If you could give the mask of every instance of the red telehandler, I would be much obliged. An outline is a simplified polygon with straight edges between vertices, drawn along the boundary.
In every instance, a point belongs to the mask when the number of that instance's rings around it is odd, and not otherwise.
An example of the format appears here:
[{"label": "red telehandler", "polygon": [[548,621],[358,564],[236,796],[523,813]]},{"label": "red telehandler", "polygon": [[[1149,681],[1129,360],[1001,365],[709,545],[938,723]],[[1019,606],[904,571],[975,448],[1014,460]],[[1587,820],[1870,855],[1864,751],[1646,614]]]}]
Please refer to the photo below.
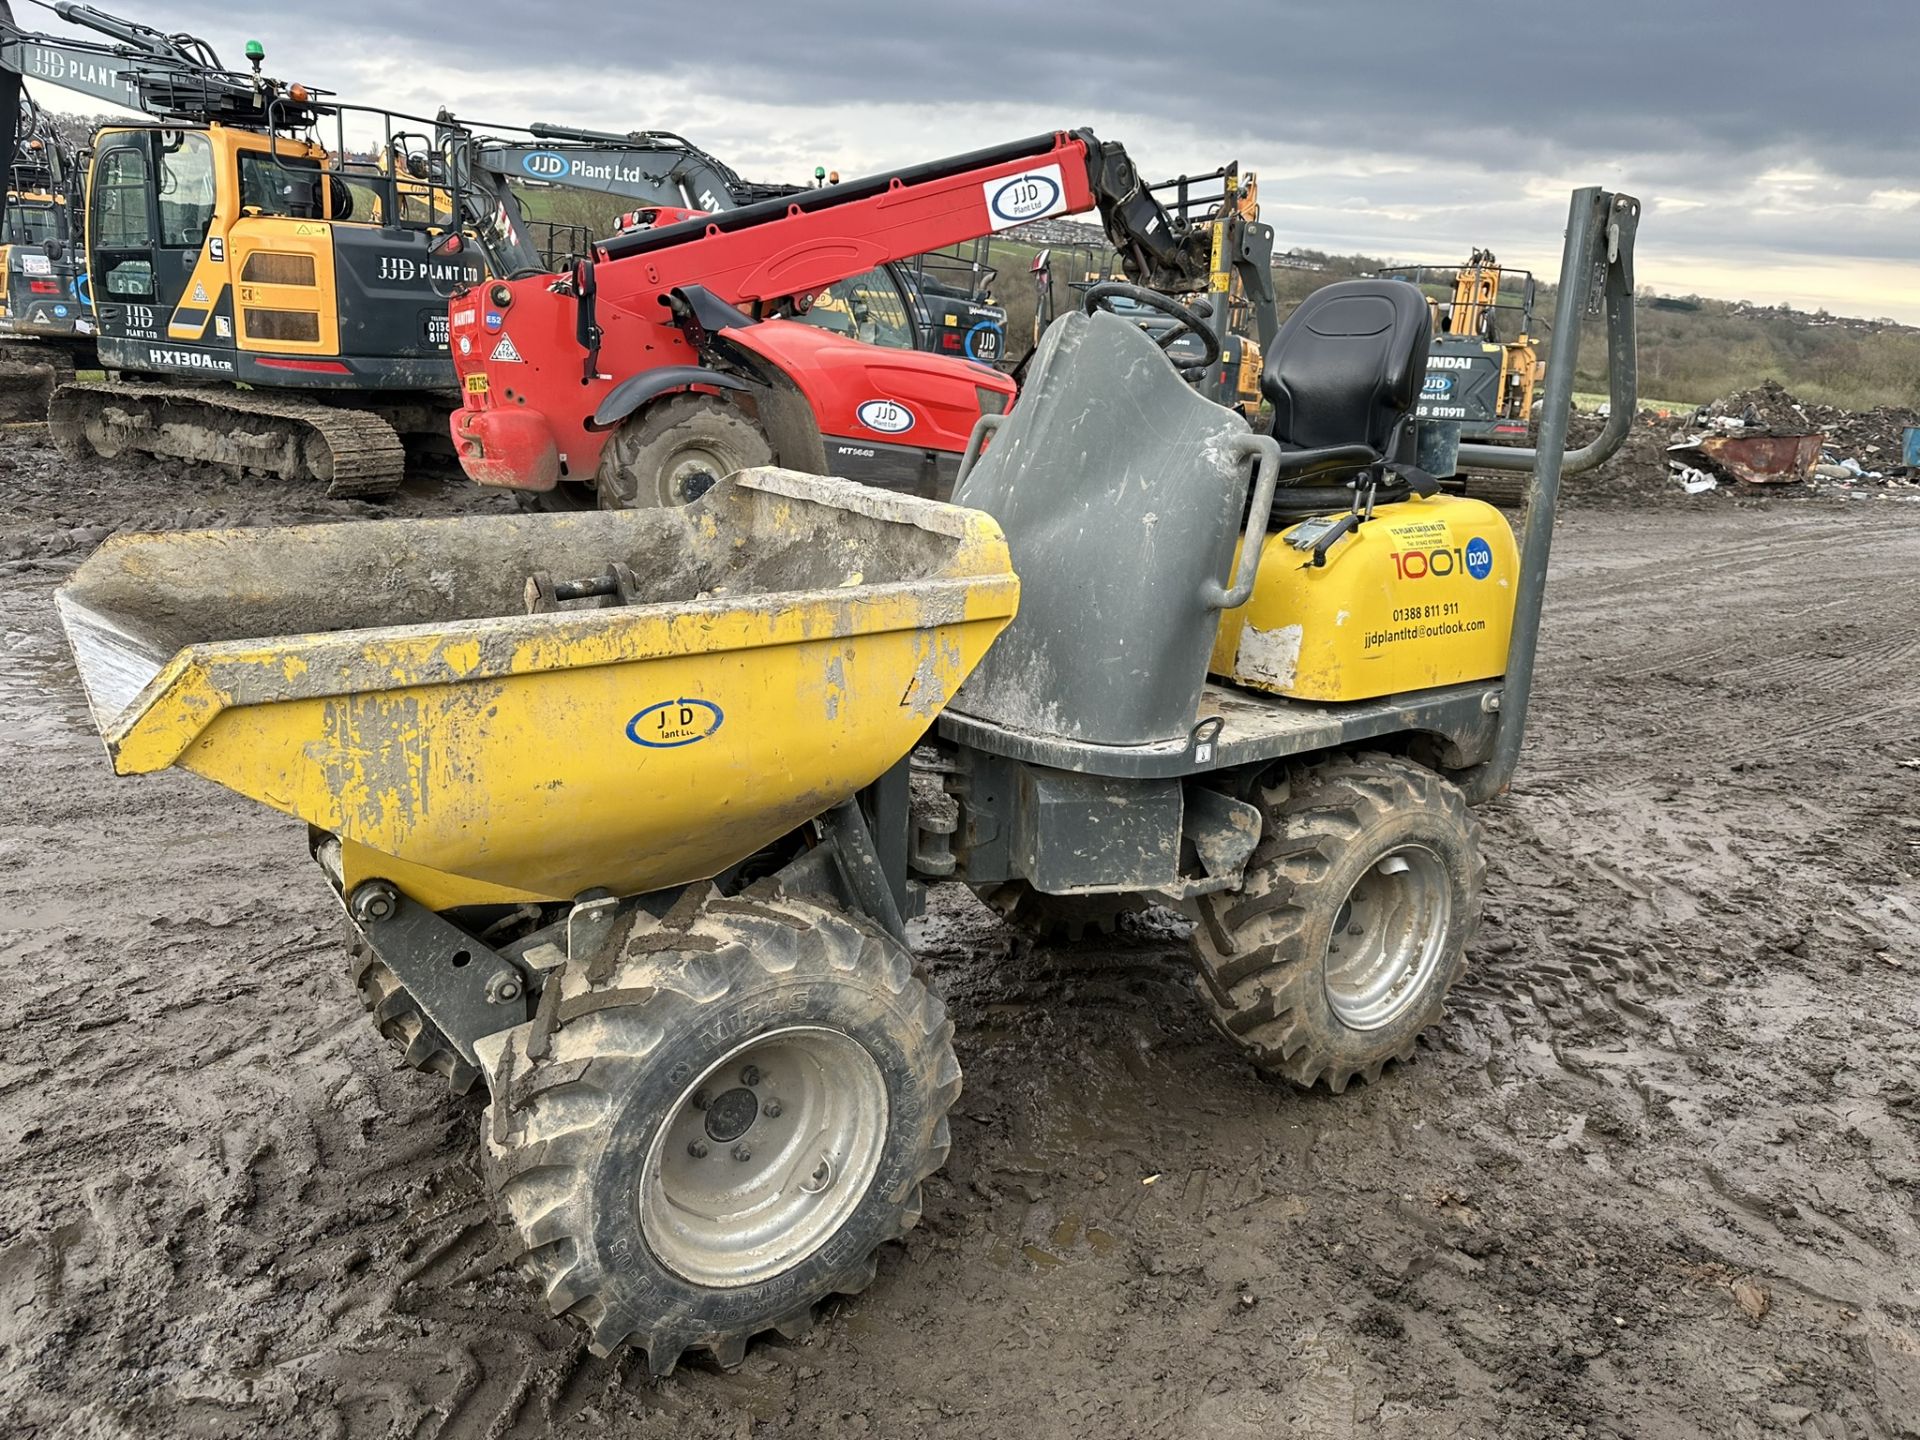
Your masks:
[{"label": "red telehandler", "polygon": [[[1097,208],[1130,282],[1096,289],[1173,313],[1180,322],[1154,338],[1164,347],[1192,332],[1203,340],[1202,368],[1218,361],[1235,273],[1252,303],[1262,344],[1274,334],[1270,227],[1208,201],[1165,206],[1139,177],[1123,148],[1084,131],[1058,132],[708,216],[663,210],[656,225],[602,241],[572,272],[493,281],[455,295],[449,320],[464,402],[450,428],[464,470],[475,482],[548,496],[546,503],[616,507],[689,502],[731,471],[767,462],[935,497],[949,493],[974,422],[1011,404],[1015,383],[993,368],[912,350],[911,321],[869,278],[893,262],[1041,218]],[[1203,290],[1215,298],[1187,308],[1168,297]]]}]

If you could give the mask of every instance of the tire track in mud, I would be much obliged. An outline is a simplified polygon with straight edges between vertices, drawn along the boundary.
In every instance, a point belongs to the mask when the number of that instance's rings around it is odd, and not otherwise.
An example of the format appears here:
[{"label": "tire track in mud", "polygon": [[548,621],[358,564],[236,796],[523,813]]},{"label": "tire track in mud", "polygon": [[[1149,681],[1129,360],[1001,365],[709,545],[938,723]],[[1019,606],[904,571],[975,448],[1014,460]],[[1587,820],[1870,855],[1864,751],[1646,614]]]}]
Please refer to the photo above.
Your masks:
[{"label": "tire track in mud", "polygon": [[[1879,936],[1847,913],[1872,907],[1877,889],[1899,881],[1900,836],[1884,780],[1849,785],[1891,736],[1871,730],[1916,708],[1910,665],[1920,643],[1883,623],[1914,590],[1915,532],[1904,527],[1855,538],[1846,572],[1819,587],[1825,599],[1806,609],[1749,607],[1750,595],[1792,590],[1791,570],[1822,545],[1761,546],[1752,588],[1725,605],[1714,645],[1693,639],[1622,672],[1599,663],[1583,678],[1550,649],[1541,720],[1549,758],[1524,761],[1513,797],[1494,818],[1496,924],[1482,937],[1449,1041],[1552,1100],[1568,1127],[1547,1142],[1583,1154],[1599,1194],[1652,1180],[1688,1200],[1673,1220],[1686,1250],[1722,1281],[1762,1274],[1781,1308],[1894,1349],[1911,1341],[1912,1293],[1900,1279],[1920,1256],[1913,1207],[1900,1201],[1920,1162],[1893,1083],[1852,1057],[1897,1040],[1902,1025],[1835,1015],[1833,979],[1854,974],[1872,992],[1882,988],[1868,955],[1891,940],[1911,954],[1920,940],[1911,914]],[[1834,1387],[1809,1416],[1827,1434],[1920,1424],[1901,1388],[1874,1374]],[[1653,679],[1604,737],[1567,727],[1562,715],[1605,712],[1625,679]],[[1556,578],[1574,593],[1560,617],[1598,614],[1618,587]],[[1699,1155],[1695,1167],[1648,1166],[1648,1144]],[[1760,1094],[1784,1097],[1765,1119],[1751,1115]],[[1796,744],[1818,740],[1827,753],[1802,757]],[[1858,883],[1858,870],[1878,871],[1878,885]],[[1587,917],[1612,918],[1597,935]]]}]

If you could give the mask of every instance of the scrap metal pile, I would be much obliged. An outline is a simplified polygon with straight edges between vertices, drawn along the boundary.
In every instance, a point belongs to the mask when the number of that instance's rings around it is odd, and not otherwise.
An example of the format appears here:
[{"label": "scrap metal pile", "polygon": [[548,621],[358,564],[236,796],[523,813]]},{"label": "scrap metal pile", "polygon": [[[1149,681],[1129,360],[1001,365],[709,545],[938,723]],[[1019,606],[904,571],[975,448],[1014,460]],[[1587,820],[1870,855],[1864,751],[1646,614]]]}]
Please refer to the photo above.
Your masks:
[{"label": "scrap metal pile", "polygon": [[1730,481],[1737,486],[1801,484],[1840,492],[1910,498],[1920,494],[1919,447],[1911,437],[1920,432],[1920,412],[1888,406],[1858,413],[1799,399],[1774,380],[1765,380],[1757,387],[1727,396],[1697,410],[1684,430],[1672,434],[1665,453],[1670,474],[1688,493],[1700,493]]}]

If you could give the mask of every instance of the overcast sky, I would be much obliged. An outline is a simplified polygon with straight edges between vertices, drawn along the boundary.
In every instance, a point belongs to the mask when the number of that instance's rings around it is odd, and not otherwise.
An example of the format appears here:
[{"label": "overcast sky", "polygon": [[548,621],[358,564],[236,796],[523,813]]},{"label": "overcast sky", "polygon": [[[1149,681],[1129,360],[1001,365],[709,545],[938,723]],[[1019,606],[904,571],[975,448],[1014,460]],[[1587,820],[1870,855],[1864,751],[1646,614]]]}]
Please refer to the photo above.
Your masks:
[{"label": "overcast sky", "polygon": [[[679,130],[753,179],[804,181],[820,163],[849,177],[1047,130],[1085,125],[1126,145],[1150,177],[1212,168],[1233,157],[1260,173],[1262,206],[1280,245],[1453,262],[1477,244],[1543,272],[1556,263],[1568,189],[1596,182],[1643,198],[1639,277],[1653,288],[1920,321],[1920,5],[1916,0],[1450,0],[1214,0],[1210,3],[871,3],[867,0],[628,0],[607,4],[495,0],[426,5],[380,0],[109,0],[107,7],[167,30],[192,30],[236,66],[248,37],[266,44],[268,73],[335,89],[348,99],[431,113],[442,104],[485,120]],[[59,31],[54,16],[16,0],[19,21]],[[42,88],[45,104],[91,109]]]}]

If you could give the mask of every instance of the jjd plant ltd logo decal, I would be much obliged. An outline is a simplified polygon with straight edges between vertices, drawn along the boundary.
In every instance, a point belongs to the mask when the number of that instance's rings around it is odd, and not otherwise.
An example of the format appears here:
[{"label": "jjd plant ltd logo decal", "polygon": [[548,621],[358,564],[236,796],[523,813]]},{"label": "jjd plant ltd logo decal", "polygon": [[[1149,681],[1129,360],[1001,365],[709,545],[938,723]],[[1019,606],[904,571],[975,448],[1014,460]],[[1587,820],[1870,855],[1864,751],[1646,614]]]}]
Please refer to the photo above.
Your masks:
[{"label": "jjd plant ltd logo decal", "polygon": [[992,228],[997,230],[1061,212],[1065,207],[1064,179],[1059,164],[1053,164],[1018,174],[984,182],[982,188]]},{"label": "jjd plant ltd logo decal", "polygon": [[885,399],[873,399],[858,405],[855,416],[864,427],[886,434],[900,434],[912,429],[916,418],[908,408],[896,401]]}]

